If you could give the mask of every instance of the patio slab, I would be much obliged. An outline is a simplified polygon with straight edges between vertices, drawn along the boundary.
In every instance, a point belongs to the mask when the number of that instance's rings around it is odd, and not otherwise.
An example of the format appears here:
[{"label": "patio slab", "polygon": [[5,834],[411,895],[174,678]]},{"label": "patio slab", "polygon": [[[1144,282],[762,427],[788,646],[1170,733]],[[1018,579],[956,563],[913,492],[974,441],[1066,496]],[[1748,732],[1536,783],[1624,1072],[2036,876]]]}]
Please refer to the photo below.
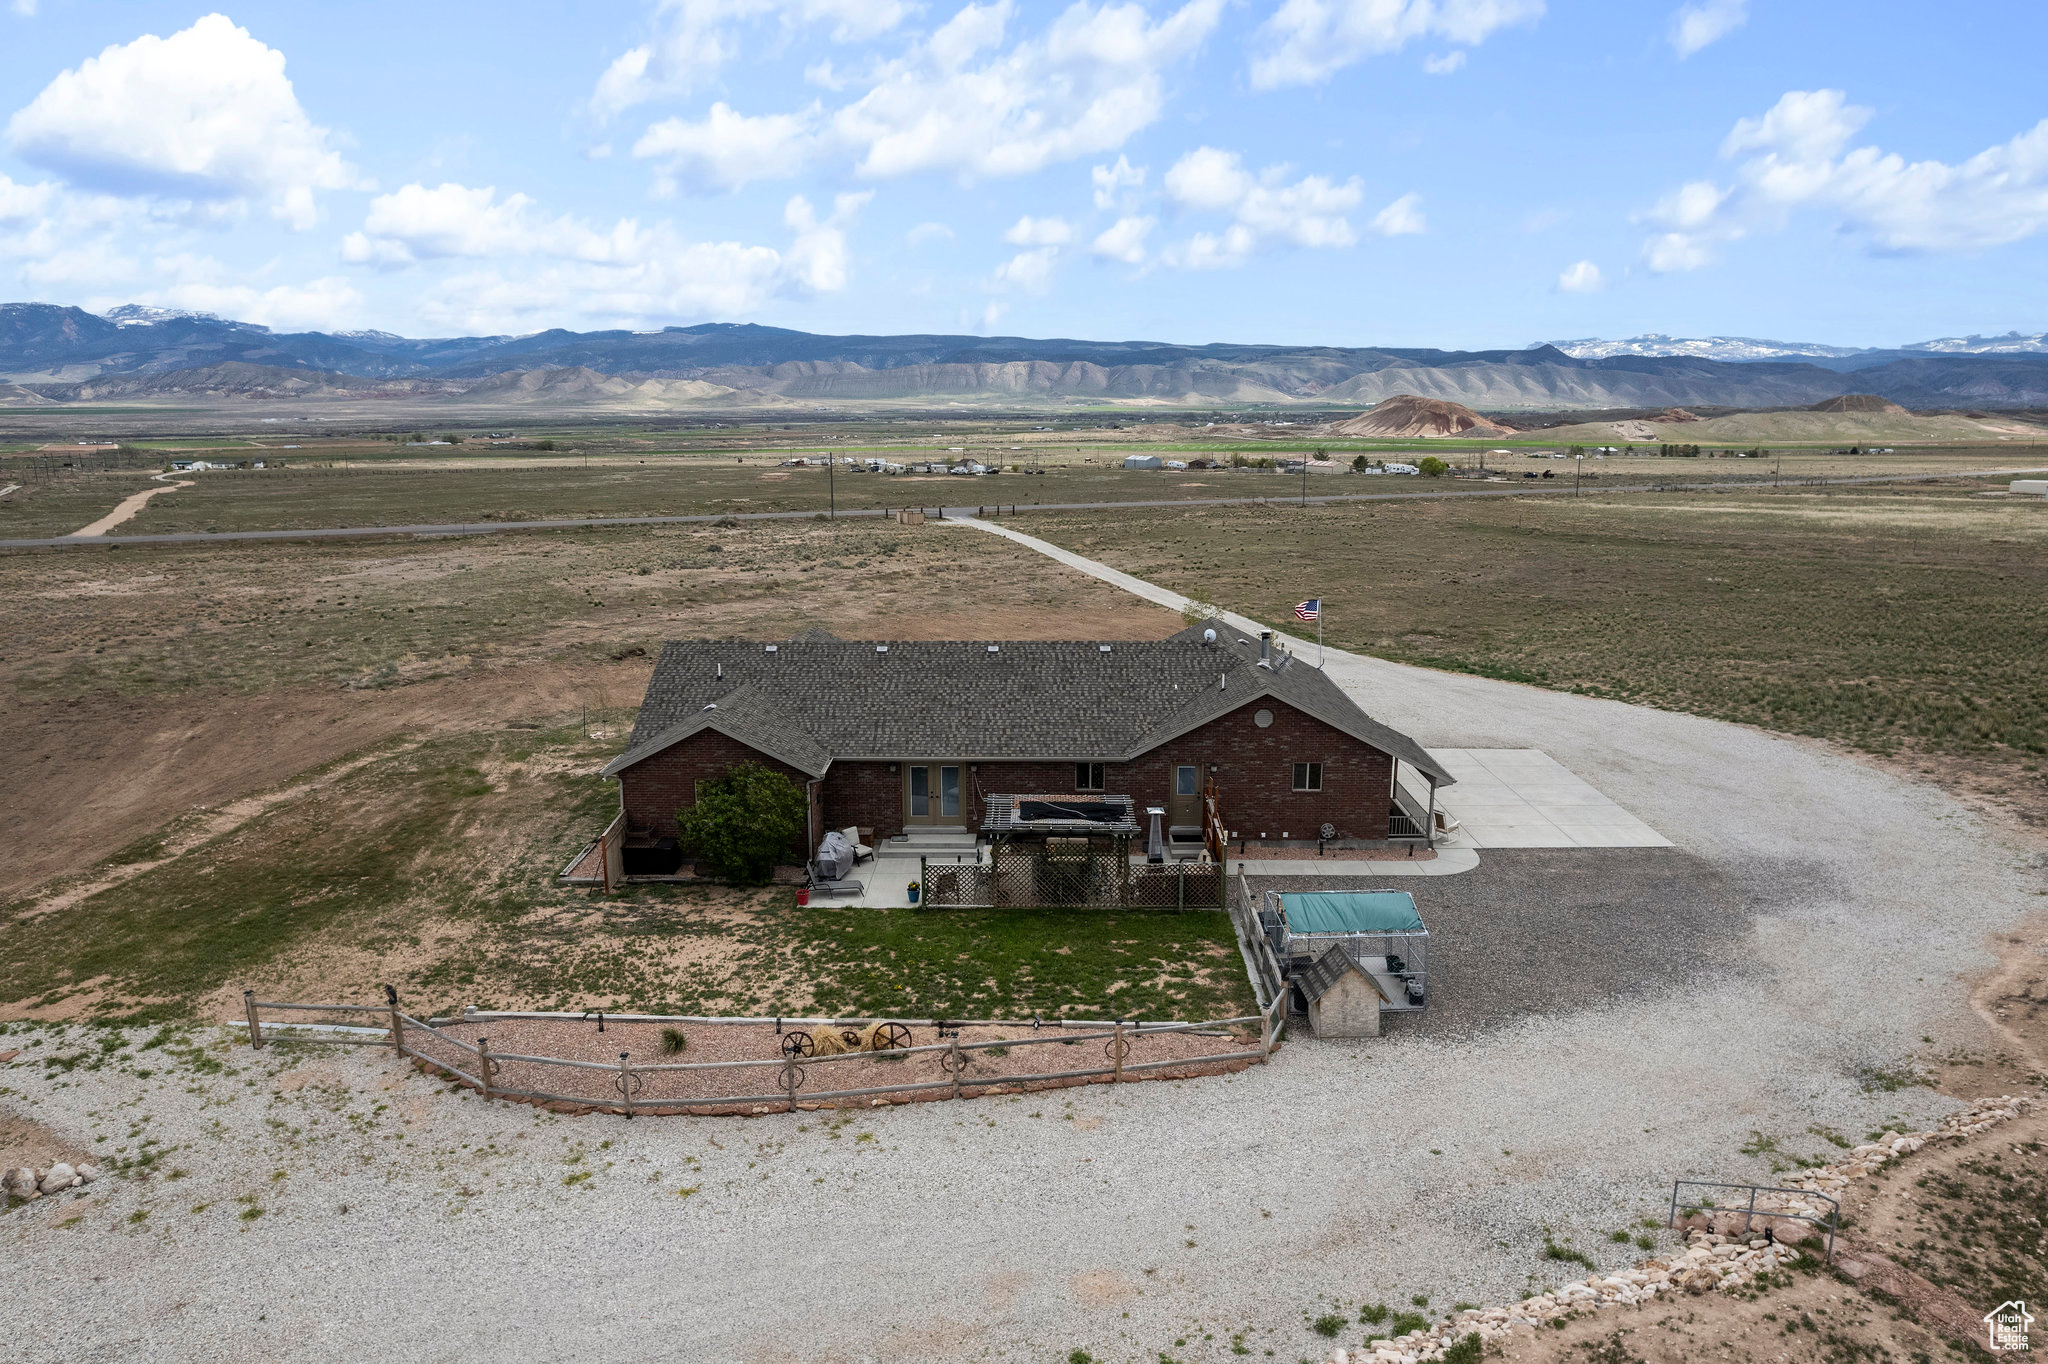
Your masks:
[{"label": "patio slab", "polygon": [[1670,841],[1539,749],[1435,749],[1427,750],[1457,781],[1437,791],[1438,806],[1460,821],[1472,845],[1479,848],[1615,848],[1672,846]]}]

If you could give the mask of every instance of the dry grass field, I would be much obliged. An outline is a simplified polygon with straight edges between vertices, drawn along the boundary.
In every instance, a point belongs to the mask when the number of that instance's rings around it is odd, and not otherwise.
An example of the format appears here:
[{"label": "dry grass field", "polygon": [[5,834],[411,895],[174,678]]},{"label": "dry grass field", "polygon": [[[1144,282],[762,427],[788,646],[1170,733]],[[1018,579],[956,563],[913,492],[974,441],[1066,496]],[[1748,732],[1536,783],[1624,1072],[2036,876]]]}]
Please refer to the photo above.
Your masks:
[{"label": "dry grass field", "polygon": [[609,902],[554,886],[553,875],[615,809],[615,787],[593,773],[620,745],[661,639],[686,635],[786,636],[811,627],[891,638],[1046,636],[1156,637],[1178,627],[1176,618],[1078,576],[1048,572],[1038,556],[939,528],[804,522],[371,546],[245,546],[0,559],[0,668],[15,740],[0,761],[15,837],[0,889],[0,1016],[223,1016],[245,981],[299,995],[362,995],[387,978],[424,1001],[789,1012],[810,1008],[941,1013],[1053,1013],[1117,1002],[1128,1014],[1232,1006],[1245,987],[1222,915],[1092,918],[1083,923],[978,915],[795,912],[790,892],[648,887]]},{"label": "dry grass field", "polygon": [[1803,735],[1922,765],[2048,821],[2048,502],[1978,495],[1967,487],[1915,486],[1900,489],[1810,490],[1588,499],[1135,511],[1112,522],[1085,515],[1032,517],[1021,528],[1153,581],[1298,632],[1291,603],[1321,595],[1329,643],[1397,660],[1618,698]]},{"label": "dry grass field", "polygon": [[[1882,455],[1850,455],[1822,449],[1775,449],[1769,459],[1662,458],[1649,446],[1579,463],[1547,457],[1558,444],[1514,439],[1502,445],[1321,439],[1304,427],[1206,427],[1157,423],[1111,430],[949,432],[924,426],[872,430],[866,422],[686,433],[603,430],[511,445],[427,446],[354,438],[281,445],[273,438],[160,441],[125,447],[119,455],[74,457],[55,447],[0,462],[0,478],[23,486],[0,503],[0,541],[73,533],[150,483],[145,459],[191,456],[228,461],[285,461],[285,468],[211,470],[190,476],[193,485],[158,497],[111,534],[126,535],[605,517],[845,510],[944,505],[1042,505],[1347,495],[1562,489],[1578,476],[1588,490],[1683,483],[1860,478],[1912,478],[1994,468],[2048,466],[2048,446],[2019,443],[1913,447]],[[904,464],[972,456],[1006,471],[983,478],[780,467],[785,457],[826,454],[878,457]],[[1270,468],[1123,470],[1126,454],[1150,453],[1178,459],[1275,461],[1319,450],[1338,466],[1301,479]],[[1358,456],[1413,463],[1433,454],[1466,476],[1444,479],[1353,474],[1348,461]],[[88,468],[49,467],[72,457]],[[100,470],[92,460],[130,465]]]}]

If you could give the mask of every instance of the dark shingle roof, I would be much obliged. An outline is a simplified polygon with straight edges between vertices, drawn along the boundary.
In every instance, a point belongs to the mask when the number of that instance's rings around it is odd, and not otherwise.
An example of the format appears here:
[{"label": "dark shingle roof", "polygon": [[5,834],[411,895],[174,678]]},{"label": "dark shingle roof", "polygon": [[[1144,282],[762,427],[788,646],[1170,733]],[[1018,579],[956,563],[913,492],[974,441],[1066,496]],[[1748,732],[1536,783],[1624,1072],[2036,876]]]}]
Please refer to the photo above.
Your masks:
[{"label": "dark shingle roof", "polygon": [[735,640],[672,641],[663,648],[626,752],[604,769],[612,774],[704,728],[713,728],[811,774],[821,775],[832,760],[937,756],[992,760],[1124,760],[1267,694],[1403,760],[1448,785],[1451,779],[1414,741],[1370,718],[1321,671],[1284,657],[1272,668],[1258,666],[1258,646],[1220,628],[1217,644],[1204,644],[1198,626],[1163,641],[1090,641],[857,642],[814,637],[776,643]]}]

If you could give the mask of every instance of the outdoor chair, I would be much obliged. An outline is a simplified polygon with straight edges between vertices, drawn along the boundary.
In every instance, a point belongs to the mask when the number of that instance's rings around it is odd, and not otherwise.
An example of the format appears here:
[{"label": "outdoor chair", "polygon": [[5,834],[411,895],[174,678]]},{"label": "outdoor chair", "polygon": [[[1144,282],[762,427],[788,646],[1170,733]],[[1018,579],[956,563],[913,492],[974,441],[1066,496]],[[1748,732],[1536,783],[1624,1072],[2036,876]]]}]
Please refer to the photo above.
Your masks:
[{"label": "outdoor chair", "polygon": [[845,895],[857,896],[863,893],[864,882],[852,879],[832,879],[822,874],[817,863],[812,861],[806,863],[807,885],[813,897]]}]

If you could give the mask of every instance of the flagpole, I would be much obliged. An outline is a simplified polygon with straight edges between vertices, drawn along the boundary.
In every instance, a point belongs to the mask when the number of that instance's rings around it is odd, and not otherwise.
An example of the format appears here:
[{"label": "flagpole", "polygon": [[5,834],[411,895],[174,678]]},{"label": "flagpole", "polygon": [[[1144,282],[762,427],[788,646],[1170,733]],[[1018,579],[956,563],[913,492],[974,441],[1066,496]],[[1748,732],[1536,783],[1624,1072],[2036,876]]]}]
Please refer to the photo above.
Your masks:
[{"label": "flagpole", "polygon": [[1318,669],[1322,671],[1324,664],[1323,631],[1323,618],[1325,609],[1321,600],[1319,598],[1317,614],[1318,634]]}]

